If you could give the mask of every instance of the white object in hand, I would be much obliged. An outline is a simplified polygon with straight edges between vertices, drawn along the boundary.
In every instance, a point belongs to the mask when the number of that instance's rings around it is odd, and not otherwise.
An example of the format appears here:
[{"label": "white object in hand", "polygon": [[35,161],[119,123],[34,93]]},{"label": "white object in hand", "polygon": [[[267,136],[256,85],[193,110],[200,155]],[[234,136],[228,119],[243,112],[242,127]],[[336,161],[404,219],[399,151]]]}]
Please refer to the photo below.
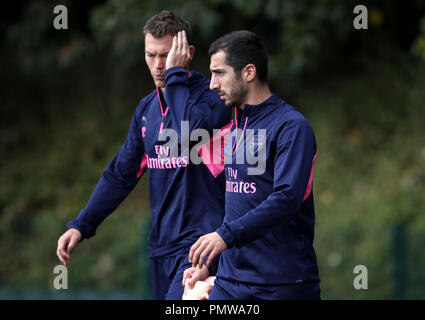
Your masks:
[{"label": "white object in hand", "polygon": [[197,281],[191,290],[188,285],[186,280],[185,284],[185,288],[182,300],[207,300],[209,296],[209,294],[214,284],[215,276],[210,276],[208,277],[202,281]]}]

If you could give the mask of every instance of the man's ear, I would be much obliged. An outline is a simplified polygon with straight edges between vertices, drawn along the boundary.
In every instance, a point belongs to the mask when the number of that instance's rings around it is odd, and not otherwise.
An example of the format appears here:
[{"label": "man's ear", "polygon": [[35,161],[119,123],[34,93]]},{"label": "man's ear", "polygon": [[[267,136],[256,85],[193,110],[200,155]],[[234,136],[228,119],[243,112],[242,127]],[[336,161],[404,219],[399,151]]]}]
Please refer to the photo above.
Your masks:
[{"label": "man's ear", "polygon": [[190,44],[189,48],[191,59],[192,60],[193,60],[195,51],[195,46],[191,45]]},{"label": "man's ear", "polygon": [[256,69],[255,65],[251,64],[247,64],[242,71],[242,77],[244,81],[249,82],[253,81],[256,77]]}]

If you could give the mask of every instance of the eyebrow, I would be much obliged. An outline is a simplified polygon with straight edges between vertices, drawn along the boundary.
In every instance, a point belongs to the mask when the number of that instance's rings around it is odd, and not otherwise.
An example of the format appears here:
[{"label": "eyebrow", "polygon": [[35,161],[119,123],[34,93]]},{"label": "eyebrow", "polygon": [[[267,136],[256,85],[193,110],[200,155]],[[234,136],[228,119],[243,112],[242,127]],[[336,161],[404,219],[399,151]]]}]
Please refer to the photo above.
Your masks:
[{"label": "eyebrow", "polygon": [[[147,50],[145,50],[145,54],[154,55],[155,55],[155,54]],[[160,55],[163,56],[161,55],[166,55],[170,52],[168,51],[166,52],[157,54]]]},{"label": "eyebrow", "polygon": [[226,71],[223,69],[217,68],[215,69],[211,69],[209,70],[213,73],[223,73]]}]

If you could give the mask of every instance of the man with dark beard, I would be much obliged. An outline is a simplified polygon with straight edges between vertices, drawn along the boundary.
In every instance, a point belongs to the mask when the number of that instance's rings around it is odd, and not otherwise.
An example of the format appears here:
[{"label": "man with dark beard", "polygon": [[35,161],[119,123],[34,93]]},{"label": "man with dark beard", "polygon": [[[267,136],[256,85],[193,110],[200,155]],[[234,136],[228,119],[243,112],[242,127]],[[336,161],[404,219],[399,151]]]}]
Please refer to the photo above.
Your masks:
[{"label": "man with dark beard", "polygon": [[[315,217],[313,195],[313,164],[317,155],[317,148],[313,130],[302,114],[270,91],[267,81],[268,58],[266,49],[256,35],[248,31],[236,31],[219,38],[209,48],[211,77],[210,89],[217,91],[227,107],[235,107],[235,120],[232,130],[244,129],[240,135],[230,139],[225,149],[225,167],[226,181],[240,187],[236,189],[226,188],[224,223],[215,231],[203,236],[190,248],[189,259],[193,266],[185,271],[183,281],[192,284],[208,276],[207,268],[216,256],[221,253],[216,280],[209,296],[210,300],[239,299],[245,300],[258,299],[320,299],[319,275],[315,252],[313,246]],[[258,152],[265,147],[265,171],[260,174],[250,174],[251,165],[246,160],[249,152]],[[249,130],[253,131],[256,139],[246,138]],[[260,138],[259,130],[266,130],[266,135]],[[244,163],[237,163],[237,157],[245,159]]]}]

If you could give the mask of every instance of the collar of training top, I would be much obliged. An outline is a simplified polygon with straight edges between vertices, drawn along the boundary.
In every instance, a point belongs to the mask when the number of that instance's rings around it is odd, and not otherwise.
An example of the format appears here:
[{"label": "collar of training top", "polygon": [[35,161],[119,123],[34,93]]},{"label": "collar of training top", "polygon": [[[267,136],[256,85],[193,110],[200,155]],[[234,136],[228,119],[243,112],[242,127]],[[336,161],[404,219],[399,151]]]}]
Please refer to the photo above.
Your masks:
[{"label": "collar of training top", "polygon": [[273,94],[267,99],[261,103],[257,105],[255,105],[245,104],[244,109],[243,111],[239,109],[242,115],[242,113],[246,116],[250,116],[262,111],[263,110],[268,107],[273,106],[280,104],[281,104],[281,100],[275,93],[271,93]]}]

